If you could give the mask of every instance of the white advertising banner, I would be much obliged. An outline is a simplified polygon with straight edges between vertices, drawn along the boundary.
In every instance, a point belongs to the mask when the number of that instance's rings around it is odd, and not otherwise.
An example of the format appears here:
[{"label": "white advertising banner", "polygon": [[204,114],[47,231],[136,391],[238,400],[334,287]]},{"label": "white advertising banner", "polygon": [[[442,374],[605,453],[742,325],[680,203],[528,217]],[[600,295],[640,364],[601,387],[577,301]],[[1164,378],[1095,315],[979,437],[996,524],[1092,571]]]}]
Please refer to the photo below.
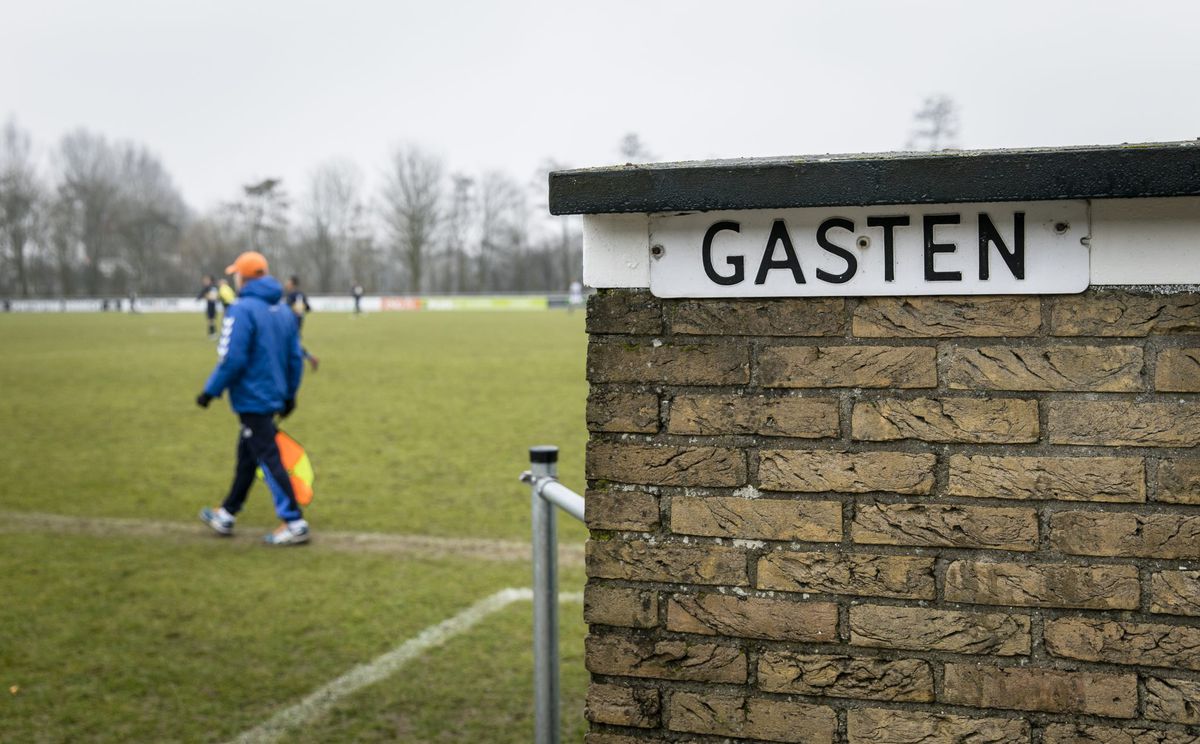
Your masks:
[{"label": "white advertising banner", "polygon": [[1078,293],[1089,285],[1088,213],[1086,201],[781,209],[651,215],[650,220],[650,290],[658,297],[780,297]]},{"label": "white advertising banner", "polygon": [[[445,296],[431,297],[409,296],[365,296],[361,298],[360,308],[363,313],[431,311],[485,311],[546,310],[551,306],[549,297],[543,294],[533,295],[472,296]],[[131,312],[129,297],[115,298],[13,299],[0,298],[0,314],[7,312],[42,313],[83,312]],[[139,313],[188,313],[203,314],[206,306],[203,300],[186,297],[138,297],[132,308]],[[343,295],[317,296],[309,295],[308,300],[313,312],[345,313],[354,312],[355,304],[353,297]],[[556,306],[566,307],[567,303],[564,297]]]}]

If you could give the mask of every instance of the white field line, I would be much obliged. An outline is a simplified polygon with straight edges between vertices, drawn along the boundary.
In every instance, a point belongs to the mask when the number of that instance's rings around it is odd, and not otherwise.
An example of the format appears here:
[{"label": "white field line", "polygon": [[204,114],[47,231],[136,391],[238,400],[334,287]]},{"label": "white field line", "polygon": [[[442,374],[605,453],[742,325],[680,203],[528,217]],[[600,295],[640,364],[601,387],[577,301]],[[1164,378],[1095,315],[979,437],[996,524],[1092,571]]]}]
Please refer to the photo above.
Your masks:
[{"label": "white field line", "polygon": [[[239,735],[230,744],[269,744],[277,741],[288,732],[326,714],[337,702],[365,687],[389,677],[425,651],[443,644],[451,638],[465,632],[485,618],[515,602],[533,600],[533,591],[528,588],[505,588],[483,599],[454,616],[427,628],[392,650],[363,665],[358,666],[310,694],[296,704],[279,712],[262,724]],[[559,602],[582,602],[582,593],[559,593]]]},{"label": "white field line", "polygon": [[[529,542],[481,538],[462,538],[386,533],[323,531],[318,525],[314,528],[313,545],[306,549],[330,550],[353,553],[383,553],[429,557],[454,556],[490,561],[529,561],[532,554]],[[209,542],[216,540],[259,542],[258,533],[241,529],[233,538],[218,538],[199,522],[182,522],[106,517],[84,517],[43,513],[0,510],[0,534],[9,533],[42,532],[92,535],[182,539]],[[559,560],[562,565],[578,566],[584,563],[584,548],[578,544],[558,544]]]}]

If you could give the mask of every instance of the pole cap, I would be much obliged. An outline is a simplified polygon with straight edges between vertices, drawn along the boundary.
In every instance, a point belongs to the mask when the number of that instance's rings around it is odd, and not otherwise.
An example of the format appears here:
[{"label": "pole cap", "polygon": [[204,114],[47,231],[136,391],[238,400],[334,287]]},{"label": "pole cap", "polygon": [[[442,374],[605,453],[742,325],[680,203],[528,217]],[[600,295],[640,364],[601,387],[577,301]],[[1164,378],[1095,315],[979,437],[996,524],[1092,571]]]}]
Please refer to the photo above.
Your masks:
[{"label": "pole cap", "polygon": [[530,448],[530,462],[537,464],[552,464],[557,462],[558,458],[558,447],[550,445],[535,446]]}]

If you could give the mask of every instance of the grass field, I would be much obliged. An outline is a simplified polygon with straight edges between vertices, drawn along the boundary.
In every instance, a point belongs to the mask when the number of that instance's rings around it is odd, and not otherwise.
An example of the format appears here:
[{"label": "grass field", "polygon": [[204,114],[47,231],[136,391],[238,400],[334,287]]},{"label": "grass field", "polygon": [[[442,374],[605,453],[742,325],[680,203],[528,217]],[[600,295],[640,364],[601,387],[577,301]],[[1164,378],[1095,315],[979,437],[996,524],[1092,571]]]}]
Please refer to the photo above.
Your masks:
[{"label": "grass field", "polygon": [[[316,539],[310,548],[272,552],[254,542],[275,523],[266,492],[256,487],[233,540],[209,539],[194,512],[221,500],[232,472],[237,427],[223,400],[203,411],[192,403],[216,358],[199,315],[0,315],[0,431],[6,432],[0,479],[0,741],[227,741],[348,671],[370,661],[502,588],[530,586],[528,560],[488,546],[528,540],[528,491],[516,480],[531,444],[554,443],[562,447],[561,478],[582,492],[585,384],[583,316],[553,313],[313,315],[305,325],[305,344],[322,359],[320,372],[307,375],[287,429],[307,446],[318,467],[317,500],[308,514]],[[420,657],[404,670],[351,695],[286,739],[297,741],[528,741],[532,731],[530,603],[518,601]],[[564,737],[582,738],[582,623],[578,603],[562,608]],[[480,539],[483,555],[439,548],[453,540],[424,540],[402,550],[358,548],[353,533]],[[561,567],[562,591],[580,591],[583,569],[577,561]],[[586,532],[569,518],[560,520],[560,541],[578,544]]]}]

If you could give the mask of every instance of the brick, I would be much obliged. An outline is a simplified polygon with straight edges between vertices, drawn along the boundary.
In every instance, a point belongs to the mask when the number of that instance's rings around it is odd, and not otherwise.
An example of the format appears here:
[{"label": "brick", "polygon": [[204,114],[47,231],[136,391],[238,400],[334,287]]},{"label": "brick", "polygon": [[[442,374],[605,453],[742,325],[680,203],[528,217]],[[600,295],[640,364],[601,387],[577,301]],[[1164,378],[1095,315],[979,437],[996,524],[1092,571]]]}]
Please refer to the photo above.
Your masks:
[{"label": "brick", "polygon": [[1036,333],[1041,326],[1040,300],[1036,297],[998,297],[973,296],[969,297],[928,297],[906,298],[876,297],[862,299],[855,310],[852,323],[852,334],[859,337],[988,337],[1027,336]]},{"label": "brick", "polygon": [[585,639],[585,653],[587,669],[594,674],[722,683],[744,684],[747,679],[747,660],[744,652],[734,647],[707,642],[695,642],[684,640],[659,640],[592,634]]},{"label": "brick", "polygon": [[748,584],[746,554],[741,548],[707,545],[682,545],[621,540],[598,541],[593,539],[586,543],[587,573],[589,577],[629,580],[744,586]]},{"label": "brick", "polygon": [[1143,458],[1117,457],[1028,457],[974,456],[955,454],[950,457],[948,494],[956,496],[1014,499],[1044,499],[1104,502],[1142,502],[1146,501],[1145,467]]},{"label": "brick", "polygon": [[832,594],[920,599],[934,599],[933,558],[859,554],[855,553],[778,551],[766,554],[759,559],[757,567],[757,585],[759,589]]},{"label": "brick", "polygon": [[944,592],[946,601],[1006,606],[1051,607],[1097,609],[1137,609],[1140,597],[1137,568],[1133,566],[1085,566],[1066,564],[1026,564],[957,560],[947,565]]},{"label": "brick", "polygon": [[1087,661],[1193,669],[1200,670],[1200,628],[1196,627],[1080,618],[1063,618],[1047,622],[1044,633],[1046,649],[1053,655]]},{"label": "brick", "polygon": [[773,346],[762,349],[759,354],[759,382],[763,387],[794,388],[866,387],[873,388],[928,388],[937,386],[936,353],[933,347],[918,346],[906,347],[876,346]]},{"label": "brick", "polygon": [[1189,447],[1200,443],[1200,407],[1191,403],[1138,403],[1130,401],[1050,401],[1048,405],[1048,429],[1051,443],[1058,444],[1129,446]]},{"label": "brick", "polygon": [[585,522],[590,529],[614,530],[650,531],[656,528],[659,522],[659,501],[657,496],[641,491],[611,490],[589,490],[585,494]]},{"label": "brick", "polygon": [[749,350],[745,344],[707,344],[703,345],[630,343],[592,340],[588,348],[588,380],[592,383],[633,383],[687,385],[726,385],[749,383]]},{"label": "brick", "polygon": [[892,452],[870,452],[850,453],[827,451],[783,450],[765,450],[760,453],[759,474],[760,488],[771,491],[862,493],[876,491],[884,491],[906,494],[929,494],[934,484],[935,455]]},{"label": "brick", "polygon": [[1143,514],[1090,511],[1065,511],[1052,514],[1050,541],[1053,548],[1062,552],[1079,555],[1140,557],[1170,559],[1189,559],[1200,558],[1200,516],[1190,516],[1172,513],[1158,514]]},{"label": "brick", "polygon": [[954,347],[946,353],[943,370],[946,384],[952,389],[984,390],[1131,392],[1139,391],[1142,386],[1143,353],[1139,347],[1129,346],[1058,346],[1023,347],[1008,346]]},{"label": "brick", "polygon": [[1150,611],[1156,613],[1195,616],[1200,616],[1200,571],[1169,570],[1152,572],[1149,586],[1150,600]]},{"label": "brick", "polygon": [[669,709],[669,728],[674,731],[780,742],[796,742],[804,744],[832,744],[837,726],[836,716],[832,708],[788,701],[723,694],[705,694],[683,691],[672,693]]},{"label": "brick", "polygon": [[1145,709],[1147,719],[1186,724],[1200,724],[1200,682],[1178,679],[1147,677],[1145,681],[1146,693]]},{"label": "brick", "polygon": [[679,496],[671,500],[671,532],[682,534],[750,539],[836,542],[842,538],[842,504],[835,501],[807,501],[776,499],[749,499],[734,497],[695,497]]},{"label": "brick", "polygon": [[747,300],[686,300],[668,304],[670,332],[677,334],[744,335],[767,336],[839,336],[844,333],[845,323],[844,299],[839,298],[813,298],[809,299]]},{"label": "brick", "polygon": [[829,602],[803,602],[755,597],[700,593],[700,594],[675,594],[668,603],[667,629],[679,632],[747,638],[807,642],[837,642],[838,607]]},{"label": "brick", "polygon": [[671,405],[668,432],[679,434],[714,435],[736,434],[806,438],[836,437],[839,433],[839,413],[836,398],[803,398],[796,396],[773,397],[727,394],[723,395],[680,395],[675,397]]},{"label": "brick", "polygon": [[971,664],[947,663],[944,668],[944,690],[942,701],[953,704],[990,708],[999,708],[1130,718],[1135,715],[1137,704],[1137,679],[1135,675],[1108,674],[1019,667],[999,667],[989,664]]},{"label": "brick", "polygon": [[590,583],[584,589],[583,615],[585,623],[640,628],[654,627],[658,625],[658,597],[656,591],[641,589]]},{"label": "brick", "polygon": [[592,388],[587,401],[586,418],[589,431],[604,432],[658,433],[659,428],[658,414],[659,408],[659,400],[657,394],[646,392],[630,392],[601,388]]},{"label": "brick", "polygon": [[1031,622],[1028,616],[1002,613],[977,613],[940,610],[917,607],[905,607],[878,605],[855,605],[850,608],[850,643],[860,646],[925,651],[939,651],[970,654],[988,654],[1004,656],[1029,654],[1031,647]]},{"label": "brick", "polygon": [[851,534],[854,542],[868,544],[986,548],[1020,551],[1036,551],[1038,538],[1037,512],[1033,509],[984,507],[914,503],[882,504],[858,503]]},{"label": "brick", "polygon": [[1172,348],[1163,350],[1158,354],[1155,378],[1155,390],[1162,392],[1200,392],[1200,348]]},{"label": "brick", "polygon": [[592,441],[587,446],[587,478],[638,484],[696,487],[731,487],[745,485],[747,478],[744,454],[741,450],[712,447],[684,447],[630,444]]},{"label": "brick", "polygon": [[849,698],[917,702],[929,702],[934,699],[933,676],[930,663],[917,659],[890,660],[881,658],[818,654],[799,654],[785,651],[765,650],[760,655],[758,666],[758,684],[763,691]]},{"label": "brick", "polygon": [[1182,333],[1200,333],[1200,295],[1175,295],[1141,296],[1119,291],[1105,292],[1090,292],[1080,295],[1057,298],[1053,306],[1050,326],[1052,335],[1069,336],[1137,337],[1155,334]]},{"label": "brick", "polygon": [[1200,459],[1172,459],[1160,462],[1158,470],[1158,489],[1155,500],[1169,503],[1200,504]]},{"label": "brick", "polygon": [[641,334],[650,335],[662,333],[662,302],[648,291],[616,290],[601,290],[589,297],[586,318],[586,329],[589,334]]},{"label": "brick", "polygon": [[1200,744],[1200,734],[1190,734],[1185,731],[1129,727],[1125,728],[1111,727],[1083,724],[1051,724],[1045,728],[1042,744]]},{"label": "brick", "polygon": [[847,711],[847,726],[848,744],[1029,744],[1030,728],[1028,721],[1005,718],[976,718],[954,715],[945,715],[922,711],[905,711],[886,709],[859,708]]},{"label": "brick", "polygon": [[595,723],[647,728],[658,727],[660,720],[660,695],[657,689],[625,686],[592,682],[589,686],[585,706],[585,717]]},{"label": "brick", "polygon": [[931,442],[956,443],[1024,443],[1037,441],[1039,430],[1037,400],[956,398],[937,399],[919,398],[910,400],[890,399],[855,403],[852,415],[852,438],[862,441],[888,441],[914,439]]}]

